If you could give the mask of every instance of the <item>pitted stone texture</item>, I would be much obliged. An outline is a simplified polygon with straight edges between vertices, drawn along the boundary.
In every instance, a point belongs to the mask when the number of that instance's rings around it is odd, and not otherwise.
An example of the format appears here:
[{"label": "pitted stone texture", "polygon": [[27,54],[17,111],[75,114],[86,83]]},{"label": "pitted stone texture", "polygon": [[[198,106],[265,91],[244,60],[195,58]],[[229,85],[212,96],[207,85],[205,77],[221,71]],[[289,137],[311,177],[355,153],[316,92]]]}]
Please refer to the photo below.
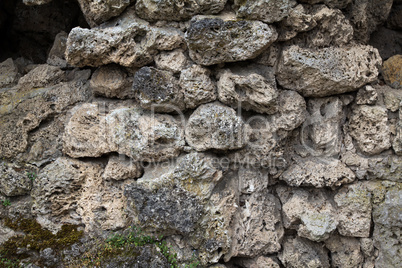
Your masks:
[{"label": "pitted stone texture", "polygon": [[307,238],[313,241],[325,241],[336,228],[338,224],[336,217],[336,211],[329,199],[329,193],[324,190],[313,190],[309,191],[302,189],[293,188],[280,186],[276,189],[278,194],[282,204],[283,204],[282,209],[283,223],[285,228],[297,229],[299,236]]},{"label": "pitted stone texture", "polygon": [[332,235],[329,239],[325,241],[325,245],[331,253],[332,267],[362,267],[364,261],[364,257],[360,249],[360,241],[356,238],[348,237],[344,237],[337,235]]},{"label": "pitted stone texture", "polygon": [[281,242],[284,234],[284,230],[281,222],[280,205],[279,199],[265,191],[260,191],[249,195],[244,195],[240,196],[240,204],[245,204],[240,206],[235,216],[233,230],[232,244],[230,256],[247,257],[253,257],[263,254],[261,255],[271,254],[280,250],[281,248],[280,242]]},{"label": "pitted stone texture", "polygon": [[349,120],[348,132],[354,139],[358,148],[367,155],[375,155],[391,147],[390,132],[388,121],[388,110],[380,106],[373,106],[361,105],[354,108]]},{"label": "pitted stone texture", "polygon": [[211,17],[209,18],[202,18],[193,20],[185,35],[191,59],[197,63],[203,65],[211,65],[226,62],[232,62],[245,60],[253,58],[257,56],[277,39],[277,35],[276,31],[273,27],[258,21],[241,20],[237,21],[229,20],[224,20],[219,17]]},{"label": "pitted stone texture", "polygon": [[[21,165],[4,162],[0,162],[0,191],[3,195],[8,196],[17,196],[29,194],[32,187],[32,180],[34,180],[36,176],[36,169],[25,165]],[[31,176],[35,176],[30,178],[27,173],[29,172],[33,172]]]},{"label": "pitted stone texture", "polygon": [[83,12],[87,22],[92,28],[108,20],[113,17],[120,15],[126,8],[130,4],[130,0],[110,0],[106,1],[86,0],[78,0],[79,5],[80,4],[82,12]]},{"label": "pitted stone texture", "polygon": [[358,90],[356,98],[356,103],[360,105],[365,104],[366,104],[370,105],[375,104],[378,99],[378,94],[376,90],[376,89],[369,85],[368,85]]},{"label": "pitted stone texture", "polygon": [[341,9],[346,7],[348,4],[352,2],[352,0],[300,0],[298,1],[302,3],[313,4],[324,3],[328,6],[332,8],[337,8]]},{"label": "pitted stone texture", "polygon": [[268,186],[272,184],[270,180],[269,174],[267,169],[261,169],[241,166],[238,171],[239,185],[239,191],[243,194],[252,194],[252,193],[264,191]]},{"label": "pitted stone texture", "polygon": [[97,67],[111,63],[115,63],[127,67],[141,67],[152,62],[154,57],[159,51],[172,50],[181,46],[184,42],[183,34],[178,30],[171,28],[163,28],[153,27],[147,22],[137,18],[132,10],[130,10],[118,18],[105,23],[98,27],[91,29],[85,29],[78,27],[72,29],[67,40],[66,58],[69,64],[80,67],[87,66]]},{"label": "pitted stone texture", "polygon": [[60,68],[46,64],[42,64],[44,65],[39,65],[33,69],[21,78],[18,82],[18,87],[25,89],[26,88],[34,88],[47,87],[55,85],[65,80],[66,79],[65,74]]},{"label": "pitted stone texture", "polygon": [[328,250],[320,244],[312,242],[306,239],[297,237],[296,238],[286,237],[283,243],[283,250],[278,256],[282,263],[285,267],[300,268],[304,267],[313,268],[329,268],[330,266],[328,258]]},{"label": "pitted stone texture", "polygon": [[154,57],[154,60],[157,68],[160,69],[166,70],[175,73],[179,73],[184,69],[186,68],[189,63],[189,62],[187,58],[182,49],[177,49],[175,50],[166,52],[162,52]]},{"label": "pitted stone texture", "polygon": [[396,127],[396,134],[393,141],[392,146],[394,150],[397,155],[402,156],[402,100],[401,102],[401,107],[399,110],[399,118]]},{"label": "pitted stone texture", "polygon": [[377,67],[381,64],[381,59],[376,48],[368,46],[356,46],[348,48],[338,48],[334,47],[319,49],[306,49],[296,46],[291,46],[283,50],[281,59],[276,72],[279,84],[286,88],[296,90],[306,97],[321,97],[353,91],[368,83],[375,81],[378,75],[378,71]]},{"label": "pitted stone texture", "polygon": [[240,117],[236,115],[236,111],[233,109],[216,102],[217,103],[205,104],[196,109],[190,117],[185,130],[186,139],[189,145],[196,149],[198,151],[204,151],[210,149],[228,150],[241,148],[245,146],[248,140],[248,135],[246,126]]},{"label": "pitted stone texture", "polygon": [[18,69],[12,58],[8,58],[8,59],[0,63],[0,88],[2,88],[11,85],[18,80]]},{"label": "pitted stone texture", "polygon": [[[255,66],[251,66],[245,70],[235,70],[225,69],[221,71],[217,85],[218,89],[218,96],[220,101],[234,108],[240,107],[245,110],[253,110],[260,113],[275,114],[279,108],[277,107],[278,101],[278,92],[273,68],[262,66],[259,69],[257,65]],[[259,70],[255,72],[252,68]],[[265,75],[261,74],[262,71]]]},{"label": "pitted stone texture", "polygon": [[223,10],[227,0],[185,0],[181,1],[167,0],[137,0],[135,7],[138,16],[146,20],[162,20],[177,21],[190,19],[193,16],[199,14],[216,14]]},{"label": "pitted stone texture", "polygon": [[118,99],[135,98],[134,90],[133,92],[132,87],[131,79],[127,77],[127,73],[123,69],[117,65],[108,65],[106,66],[102,66],[95,71],[90,81],[90,86],[94,94],[110,98],[120,98]]},{"label": "pitted stone texture", "polygon": [[193,109],[197,107],[202,104],[214,101],[217,97],[217,93],[216,86],[215,82],[210,78],[211,72],[207,69],[198,65],[193,65],[186,69],[181,72],[180,77],[179,83],[184,93],[184,101],[186,108]]},{"label": "pitted stone texture", "polygon": [[41,5],[46,4],[52,1],[53,0],[23,0],[23,3],[26,5],[30,6],[37,5]]},{"label": "pitted stone texture", "polygon": [[383,63],[383,65],[381,71],[384,78],[385,82],[393,88],[402,89],[402,55],[396,55],[391,57]]},{"label": "pitted stone texture", "polygon": [[279,264],[277,259],[273,257],[260,256],[252,259],[249,259],[241,258],[234,260],[234,264],[239,265],[242,267],[264,268],[280,268]]},{"label": "pitted stone texture", "polygon": [[328,159],[327,161],[321,157],[315,158],[314,157],[306,159],[305,158],[296,160],[296,163],[291,166],[281,175],[280,179],[285,181],[289,185],[294,187],[305,186],[312,186],[317,188],[328,187],[335,187],[346,183],[350,183],[354,181],[355,177],[354,173],[347,166],[337,159]]},{"label": "pitted stone texture", "polygon": [[371,194],[361,182],[347,186],[343,186],[334,197],[337,211],[337,217],[339,222],[338,229],[339,233],[344,236],[361,237],[370,237],[371,217],[372,206],[371,201]]},{"label": "pitted stone texture", "polygon": [[113,156],[109,157],[109,160],[106,166],[103,174],[103,178],[108,179],[118,180],[133,179],[141,177],[143,173],[143,169],[139,162],[135,162],[128,158],[123,155],[118,156]]},{"label": "pitted stone texture", "polygon": [[68,35],[65,31],[58,33],[55,38],[54,41],[53,45],[48,55],[48,57],[46,63],[50,65],[59,67],[60,68],[65,68],[68,66],[65,57],[66,44],[68,36]]},{"label": "pitted stone texture", "polygon": [[141,107],[145,109],[157,112],[179,112],[185,109],[184,98],[183,93],[179,85],[179,81],[170,72],[164,71],[151,67],[143,67],[135,73],[133,85],[133,90],[137,98],[140,102]]},{"label": "pitted stone texture", "polygon": [[236,12],[237,17],[242,18],[253,20],[259,20],[267,23],[271,23],[275,22],[280,21],[287,16],[292,5],[292,1],[288,0],[235,0],[233,8]]},{"label": "pitted stone texture", "polygon": [[295,37],[299,32],[303,32],[308,31],[312,29],[318,25],[312,14],[309,14],[308,9],[304,6],[299,4],[293,8],[291,8],[288,15],[279,25],[278,30],[279,34],[278,39],[280,41],[284,41],[289,40]]}]

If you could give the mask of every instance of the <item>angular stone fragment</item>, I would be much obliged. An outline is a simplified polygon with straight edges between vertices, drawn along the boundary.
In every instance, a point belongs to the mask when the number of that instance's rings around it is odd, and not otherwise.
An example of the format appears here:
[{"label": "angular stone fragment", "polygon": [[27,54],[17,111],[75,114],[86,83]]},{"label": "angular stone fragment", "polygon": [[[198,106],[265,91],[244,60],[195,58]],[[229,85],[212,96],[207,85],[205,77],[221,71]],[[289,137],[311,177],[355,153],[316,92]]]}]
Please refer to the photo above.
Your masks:
[{"label": "angular stone fragment", "polygon": [[87,22],[92,28],[108,20],[113,17],[120,15],[130,3],[130,0],[112,0],[107,1],[85,0],[78,0],[79,5],[80,4],[82,12],[83,12]]},{"label": "angular stone fragment", "polygon": [[331,253],[332,266],[337,267],[362,267],[364,261],[364,257],[360,249],[360,243],[358,239],[350,237],[344,237],[337,235],[333,235],[329,239],[325,241],[325,245]]},{"label": "angular stone fragment", "polygon": [[281,20],[288,15],[289,10],[293,3],[289,0],[235,0],[233,8],[236,12],[237,17],[242,18],[253,20],[260,20],[267,23],[271,23],[276,22]]},{"label": "angular stone fragment", "polygon": [[356,97],[356,103],[360,105],[362,104],[366,104],[370,105],[375,104],[378,98],[378,95],[376,89],[369,85],[367,85],[359,90]]},{"label": "angular stone fragment", "polygon": [[279,264],[277,259],[273,257],[260,256],[252,259],[239,258],[233,262],[237,265],[239,265],[242,267],[264,268],[280,268]]},{"label": "angular stone fragment", "polygon": [[134,98],[135,96],[134,91],[132,87],[131,79],[127,77],[127,73],[123,69],[117,65],[108,65],[106,66],[102,66],[95,71],[91,78],[90,82],[90,86],[94,94],[110,98],[120,98],[118,99]]},{"label": "angular stone fragment", "polygon": [[29,6],[34,5],[41,5],[46,4],[52,1],[53,0],[23,0],[23,2],[24,4]]},{"label": "angular stone fragment", "polygon": [[354,184],[342,187],[341,190],[333,197],[337,206],[337,218],[339,222],[338,229],[339,233],[344,236],[361,237],[369,237],[370,233],[372,204],[371,203],[371,194],[364,185],[360,183]]},{"label": "angular stone fragment", "polygon": [[141,107],[145,109],[157,112],[179,112],[185,109],[183,93],[176,78],[169,72],[156,69],[152,67],[143,67],[135,73],[133,84],[133,90],[137,98],[140,102]]},{"label": "angular stone fragment", "polygon": [[199,14],[216,14],[220,12],[224,7],[227,0],[185,0],[181,1],[163,0],[138,0],[136,3],[136,11],[138,16],[146,20],[170,20],[177,21],[189,19],[193,16]]},{"label": "angular stone fragment", "polygon": [[247,128],[241,118],[237,116],[235,110],[233,109],[218,103],[212,103],[210,104],[205,104],[196,109],[190,117],[185,130],[186,139],[189,145],[196,149],[198,151],[204,151],[210,149],[228,150],[241,148],[245,146],[248,140]]},{"label": "angular stone fragment", "polygon": [[300,4],[290,9],[288,16],[281,21],[278,30],[279,34],[278,39],[280,41],[284,41],[289,40],[295,37],[299,32],[303,32],[308,31],[312,29],[318,25],[312,14],[309,14],[308,10],[304,6]]},{"label": "angular stone fragment", "polygon": [[393,141],[392,146],[394,150],[397,155],[402,156],[402,100],[401,102],[399,112],[399,119],[396,126],[396,134]]},{"label": "angular stone fragment", "polygon": [[166,70],[175,73],[180,73],[188,64],[188,60],[182,49],[177,49],[175,50],[166,52],[162,52],[154,57],[155,63],[157,68],[160,69]]},{"label": "angular stone fragment", "polygon": [[337,159],[326,160],[320,157],[318,158],[300,159],[283,173],[280,178],[280,179],[285,181],[288,185],[295,187],[304,186],[312,186],[317,188],[328,187],[334,187],[354,181],[355,177],[354,173],[345,165]]},{"label": "angular stone fragment", "polygon": [[346,7],[348,4],[352,2],[352,0],[300,0],[299,2],[310,4],[313,4],[324,3],[328,6],[332,8],[337,8],[341,9]]},{"label": "angular stone fragment", "polygon": [[378,73],[377,67],[381,64],[381,59],[377,50],[369,46],[356,46],[348,48],[340,48],[334,47],[319,49],[306,49],[296,46],[291,46],[283,50],[281,59],[276,72],[279,84],[286,88],[295,90],[307,97],[321,97],[353,91],[368,83],[377,79]]},{"label": "angular stone fragment", "polygon": [[184,101],[187,108],[193,109],[197,107],[202,104],[214,101],[217,97],[216,87],[215,82],[211,79],[209,70],[205,68],[198,65],[193,65],[190,67],[181,71],[179,83],[184,93]]},{"label": "angular stone fragment", "polygon": [[391,147],[390,135],[390,131],[388,123],[388,114],[385,108],[378,106],[372,106],[362,105],[354,108],[349,120],[348,132],[355,140],[358,148],[365,153],[369,155],[377,154]]},{"label": "angular stone fragment", "polygon": [[50,65],[56,66],[60,68],[65,68],[67,67],[67,63],[65,57],[66,44],[68,36],[68,35],[65,31],[58,33],[55,38],[53,45],[48,55],[48,57],[46,63]]},{"label": "angular stone fragment", "polygon": [[9,58],[8,59],[0,63],[0,88],[2,88],[12,84],[17,81],[18,75],[18,69],[11,57]]},{"label": "angular stone fragment", "polygon": [[108,179],[118,180],[133,179],[141,177],[143,173],[143,169],[139,163],[126,158],[125,156],[111,156],[106,166],[103,174],[103,178]]},{"label": "angular stone fragment", "polygon": [[226,62],[234,62],[254,58],[259,54],[277,39],[277,35],[276,31],[273,27],[258,21],[241,20],[237,21],[231,20],[224,20],[218,17],[212,17],[208,18],[201,18],[197,20],[193,20],[185,35],[190,54],[191,59],[197,63],[203,65],[211,65]]},{"label": "angular stone fragment", "polygon": [[66,58],[69,64],[80,67],[87,66],[91,66],[95,67],[111,63],[116,63],[126,67],[141,67],[152,62],[154,57],[159,51],[172,50],[181,46],[184,41],[183,34],[178,30],[171,28],[163,28],[153,27],[147,22],[137,18],[132,9],[118,18],[105,23],[98,27],[91,29],[85,29],[77,27],[72,29],[67,40]]},{"label": "angular stone fragment", "polygon": [[286,267],[293,267],[297,268],[302,267],[317,268],[329,268],[330,266],[328,258],[328,250],[320,244],[312,242],[306,239],[297,237],[296,238],[286,237],[283,243],[283,250],[278,256],[282,263]]},{"label": "angular stone fragment", "polygon": [[21,78],[18,82],[18,86],[21,88],[32,88],[47,87],[55,85],[65,80],[65,74],[60,68],[46,64],[42,64],[44,65],[39,65]]},{"label": "angular stone fragment", "polygon": [[265,69],[264,76],[252,70],[250,65],[250,70],[248,70],[237,72],[235,70],[225,69],[221,71],[218,83],[217,82],[218,90],[218,96],[220,101],[234,108],[240,107],[245,110],[253,110],[260,113],[274,114],[278,111],[277,103],[278,93],[273,69],[262,66],[260,66],[259,70]]},{"label": "angular stone fragment", "polygon": [[381,71],[384,78],[385,82],[393,88],[402,89],[402,55],[396,55],[391,57],[383,63],[383,65]]},{"label": "angular stone fragment", "polygon": [[[13,164],[5,162],[0,162],[0,191],[2,195],[9,196],[17,196],[29,194],[32,187],[32,182],[36,177],[36,169],[28,166],[22,166],[17,164]],[[27,174],[31,171],[32,173]]]}]

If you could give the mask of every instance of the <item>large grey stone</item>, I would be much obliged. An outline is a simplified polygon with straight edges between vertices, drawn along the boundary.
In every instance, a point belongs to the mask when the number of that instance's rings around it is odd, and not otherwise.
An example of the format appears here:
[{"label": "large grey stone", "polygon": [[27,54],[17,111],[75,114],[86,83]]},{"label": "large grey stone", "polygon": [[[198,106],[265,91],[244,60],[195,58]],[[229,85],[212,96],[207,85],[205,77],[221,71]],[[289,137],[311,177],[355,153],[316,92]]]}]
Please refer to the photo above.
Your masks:
[{"label": "large grey stone", "polygon": [[337,267],[362,267],[364,261],[364,257],[360,248],[360,243],[358,239],[350,237],[345,237],[338,235],[332,235],[329,239],[325,241],[325,245],[331,253],[332,266]]},{"label": "large grey stone", "polygon": [[271,23],[276,22],[281,20],[288,15],[289,10],[293,3],[289,0],[235,0],[233,8],[236,10],[236,15],[241,18],[244,18],[252,20],[260,20],[267,23]]},{"label": "large grey stone", "polygon": [[120,15],[126,8],[126,7],[130,5],[131,0],[112,0],[107,1],[85,0],[77,0],[80,5],[81,9],[84,14],[86,20],[91,27],[94,27],[108,20],[113,17]]}]

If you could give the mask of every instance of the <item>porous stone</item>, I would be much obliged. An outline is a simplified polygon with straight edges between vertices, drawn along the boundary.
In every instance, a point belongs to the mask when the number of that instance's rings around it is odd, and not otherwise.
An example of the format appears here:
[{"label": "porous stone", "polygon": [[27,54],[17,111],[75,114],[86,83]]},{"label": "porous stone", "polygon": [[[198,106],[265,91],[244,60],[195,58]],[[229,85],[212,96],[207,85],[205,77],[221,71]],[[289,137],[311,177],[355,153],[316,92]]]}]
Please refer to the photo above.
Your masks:
[{"label": "porous stone", "polygon": [[195,15],[200,14],[216,14],[223,10],[227,0],[185,0],[180,2],[169,0],[138,0],[135,5],[137,14],[140,17],[147,20],[169,20],[176,21],[185,20],[190,18]]},{"label": "porous stone", "polygon": [[392,112],[396,112],[398,111],[400,107],[400,103],[402,100],[402,92],[401,90],[392,88],[386,85],[382,85],[384,86],[377,86],[375,87],[379,92],[382,96],[382,99],[384,104],[386,108]]},{"label": "porous stone", "polygon": [[401,102],[401,107],[399,110],[399,117],[398,121],[396,125],[396,134],[393,140],[392,145],[392,146],[394,150],[397,155],[402,156],[402,100]]},{"label": "porous stone", "polygon": [[313,5],[313,4],[324,3],[328,6],[332,8],[337,8],[341,9],[346,7],[347,5],[353,1],[354,0],[300,0],[299,2],[305,3]]},{"label": "porous stone", "polygon": [[337,235],[333,235],[329,239],[325,241],[325,245],[331,253],[332,266],[337,267],[362,267],[364,261],[364,257],[360,249],[360,243],[358,239],[350,237],[345,237]]},{"label": "porous stone", "polygon": [[278,27],[278,35],[279,33],[278,40],[283,41],[289,40],[295,37],[299,32],[303,32],[308,31],[312,29],[318,25],[312,14],[309,14],[308,10],[304,6],[299,4],[293,8],[291,8],[287,17],[283,19],[280,23],[280,27]]},{"label": "porous stone", "polygon": [[240,204],[245,204],[240,206],[235,216],[234,221],[231,252],[226,258],[230,256],[247,257],[254,257],[263,254],[263,255],[270,254],[277,252],[281,249],[280,243],[282,240],[284,234],[284,230],[281,222],[280,203],[278,199],[274,195],[270,194],[269,195],[266,190],[257,192],[250,195],[244,195],[240,196]]},{"label": "porous stone", "polygon": [[215,82],[211,79],[210,74],[211,73],[208,69],[198,65],[193,65],[188,68],[183,70],[180,75],[179,83],[184,93],[184,101],[186,108],[193,109],[197,107],[202,104],[214,101],[217,97],[217,93],[216,86]]},{"label": "porous stone", "polygon": [[315,243],[306,239],[297,237],[286,237],[283,243],[283,250],[278,256],[282,263],[286,267],[302,268],[301,267],[317,268],[319,267],[326,268],[330,267],[328,256],[328,250],[319,243]]},{"label": "porous stone", "polygon": [[126,67],[141,67],[152,62],[154,56],[160,51],[176,49],[184,43],[183,33],[178,30],[171,28],[162,28],[150,26],[149,23],[136,17],[133,10],[129,10],[119,17],[92,29],[86,29],[78,27],[72,29],[69,34],[67,42],[66,55],[67,62],[72,65],[80,67],[87,66],[97,67],[111,63],[116,63]]},{"label": "porous stone", "polygon": [[135,93],[132,88],[132,78],[128,77],[127,73],[123,69],[117,65],[112,64],[110,65],[102,66],[97,69],[92,76],[90,82],[90,87],[95,95],[104,96],[103,97],[124,99],[129,98],[135,98]]},{"label": "porous stone", "polygon": [[250,167],[240,166],[238,172],[239,187],[239,191],[243,194],[252,194],[252,193],[264,191],[268,186],[272,184],[270,180],[269,174],[267,169],[263,169]]},{"label": "porous stone", "polygon": [[103,176],[104,179],[122,180],[129,179],[133,179],[141,177],[143,173],[143,169],[140,163],[132,161],[132,160],[122,155],[118,156],[113,156],[109,157],[109,159],[104,171]]},{"label": "porous stone", "polygon": [[233,21],[235,20],[224,20],[219,17],[204,18],[194,19],[191,23],[185,35],[186,40],[189,50],[189,54],[192,60],[201,65],[211,65],[226,62],[234,62],[254,58],[273,43],[277,39],[277,35],[276,31],[273,27],[259,21],[243,20]]},{"label": "porous stone", "polygon": [[295,46],[290,46],[284,50],[276,72],[276,76],[280,85],[286,88],[296,90],[306,97],[321,97],[353,91],[368,83],[377,79],[378,73],[377,66],[381,65],[381,59],[377,50],[369,46],[355,46],[347,49],[334,47],[318,49],[308,49]]},{"label": "porous stone", "polygon": [[336,204],[337,214],[337,218],[339,222],[338,229],[339,233],[344,236],[361,237],[370,237],[372,203],[371,205],[371,194],[362,183],[357,183],[351,185],[343,186],[334,197],[334,200]]},{"label": "porous stone", "polygon": [[391,147],[390,135],[390,131],[388,123],[388,117],[387,110],[380,106],[373,106],[361,105],[354,108],[349,119],[348,132],[354,139],[358,148],[366,154],[371,155],[377,154]]},{"label": "porous stone", "polygon": [[61,68],[65,68],[68,66],[65,57],[66,44],[68,36],[67,32],[62,31],[56,35],[53,45],[48,55],[47,61],[46,62],[47,64]]},{"label": "porous stone", "polygon": [[369,85],[368,85],[358,90],[356,98],[356,103],[360,105],[365,104],[371,105],[376,103],[378,96],[376,89]]},{"label": "porous stone", "polygon": [[402,89],[402,55],[394,55],[384,62],[381,71],[385,81],[389,86],[394,87],[392,88]]},{"label": "porous stone", "polygon": [[313,241],[325,241],[336,228],[338,224],[335,209],[329,200],[329,194],[324,190],[313,190],[310,192],[306,190],[281,186],[276,189],[282,204],[282,209],[283,223],[285,228],[296,229],[299,236],[307,238]]},{"label": "porous stone", "polygon": [[[260,66],[259,70],[266,68],[265,69],[265,76],[253,71],[251,66],[245,70],[247,71],[237,72],[235,70],[223,69],[219,75],[219,80],[217,84],[219,100],[224,103],[234,108],[240,107],[245,110],[253,110],[260,113],[275,114],[278,109],[277,105],[278,91],[276,87],[276,83],[273,68]],[[256,65],[254,68],[258,68]]]},{"label": "porous stone", "polygon": [[267,23],[271,23],[276,22],[281,20],[288,15],[290,7],[292,6],[292,1],[288,0],[278,0],[280,1],[272,0],[245,0],[247,1],[239,0],[235,0],[233,7],[236,12],[237,17],[242,18],[253,20],[260,20]]},{"label": "porous stone", "polygon": [[305,159],[297,159],[296,162],[292,165],[281,175],[280,179],[285,181],[289,185],[294,187],[305,186],[312,186],[317,188],[328,187],[334,187],[353,182],[355,179],[354,173],[345,165],[340,161],[336,159],[327,159],[327,162],[324,158],[318,157],[319,158],[312,157]]},{"label": "porous stone", "polygon": [[47,87],[55,85],[65,80],[65,74],[60,68],[46,64],[42,64],[44,65],[39,65],[33,69],[21,78],[18,82],[18,87],[25,89],[26,88],[34,88]]},{"label": "porous stone", "polygon": [[205,104],[198,107],[189,118],[185,131],[186,139],[187,143],[198,151],[204,151],[210,149],[228,150],[241,148],[245,146],[248,140],[247,128],[241,118],[237,116],[235,110],[226,106],[215,102],[210,104]]},{"label": "porous stone", "polygon": [[0,88],[2,88],[13,84],[18,78],[18,69],[11,57],[9,58],[8,59],[0,63]]},{"label": "porous stone", "polygon": [[187,58],[182,49],[177,49],[175,50],[166,52],[164,51],[154,57],[155,64],[158,69],[161,69],[169,71],[175,73],[179,73],[184,69],[187,67],[188,63],[189,63]]},{"label": "porous stone", "polygon": [[52,1],[53,0],[23,0],[23,3],[26,5],[30,6],[37,5],[41,5],[46,4]]},{"label": "porous stone", "polygon": [[234,261],[234,263],[237,265],[241,265],[242,267],[246,267],[265,268],[279,268],[278,260],[277,259],[273,257],[260,256],[252,259],[239,258],[239,259]]},{"label": "porous stone", "polygon": [[[4,162],[0,162],[0,191],[3,195],[8,196],[17,196],[29,194],[32,187],[32,182],[36,176],[36,168],[15,164]],[[33,172],[29,178],[28,172]]]},{"label": "porous stone", "polygon": [[106,1],[84,0],[77,0],[80,5],[81,9],[84,14],[86,20],[91,27],[94,27],[108,20],[113,17],[120,15],[126,8],[126,7],[130,5],[131,0],[118,0]]},{"label": "porous stone", "polygon": [[140,102],[141,107],[145,109],[157,112],[179,112],[185,109],[183,93],[179,85],[179,81],[170,72],[164,71],[151,67],[143,67],[134,74],[133,88],[136,97]]}]

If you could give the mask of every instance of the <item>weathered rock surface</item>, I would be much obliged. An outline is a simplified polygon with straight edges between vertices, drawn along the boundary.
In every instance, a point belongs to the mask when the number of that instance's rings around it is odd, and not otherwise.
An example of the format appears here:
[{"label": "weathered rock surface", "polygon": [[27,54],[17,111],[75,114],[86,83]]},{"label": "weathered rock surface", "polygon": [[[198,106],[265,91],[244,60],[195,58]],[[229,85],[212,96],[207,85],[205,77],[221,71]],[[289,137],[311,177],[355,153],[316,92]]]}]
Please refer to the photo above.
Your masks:
[{"label": "weathered rock surface", "polygon": [[[224,103],[234,108],[240,107],[246,110],[253,110],[260,113],[275,114],[278,109],[277,105],[278,91],[276,87],[276,83],[273,68],[267,68],[263,66],[250,66],[250,69],[240,72],[233,71],[229,69],[224,69],[220,74],[219,80],[217,84],[219,100]],[[259,72],[254,72],[252,68],[259,70]]]},{"label": "weathered rock surface", "polygon": [[321,267],[325,268],[330,267],[327,249],[319,244],[315,243],[303,238],[298,238],[286,237],[283,243],[283,251],[279,254],[279,258],[285,267],[293,267],[297,268],[306,267],[316,268]]},{"label": "weathered rock surface", "polygon": [[47,87],[55,85],[65,80],[65,73],[60,68],[46,64],[38,66],[22,77],[18,82],[18,86],[21,88],[34,88]]},{"label": "weathered rock surface", "polygon": [[[393,141],[392,146],[394,150],[397,155],[402,156],[402,105],[399,106],[401,106],[399,110],[399,119],[396,125],[396,134]],[[402,104],[402,101],[401,102]]]},{"label": "weathered rock surface", "polygon": [[377,154],[391,147],[390,135],[390,131],[388,123],[388,116],[387,111],[385,108],[378,106],[372,106],[362,105],[354,108],[352,114],[349,119],[348,132],[354,139],[358,148],[363,152],[369,155]]},{"label": "weathered rock surface", "polygon": [[356,103],[360,105],[365,104],[371,105],[376,103],[378,96],[376,89],[369,85],[368,85],[358,90],[356,98]]},{"label": "weathered rock surface", "polygon": [[338,230],[340,234],[344,236],[361,237],[369,237],[370,233],[372,204],[371,203],[371,194],[361,182],[347,186],[343,186],[339,192],[334,196],[334,200],[337,206],[338,222],[339,220]]},{"label": "weathered rock surface", "polygon": [[92,28],[108,20],[113,17],[120,15],[130,3],[130,0],[119,0],[105,1],[83,0],[78,0],[79,5],[80,4],[82,12],[83,12],[88,23]]},{"label": "weathered rock surface", "polygon": [[0,88],[2,88],[13,84],[18,78],[18,69],[11,57],[8,59],[0,63]]},{"label": "weathered rock surface", "polygon": [[90,82],[90,86],[94,94],[110,98],[120,98],[118,99],[135,98],[135,93],[132,88],[132,82],[125,71],[117,65],[105,65],[107,66],[102,66],[95,71],[91,78]]},{"label": "weathered rock surface", "polygon": [[[32,187],[32,180],[34,180],[36,176],[36,169],[28,166],[24,166],[5,162],[0,162],[0,191],[3,195],[8,196],[17,196],[29,194]],[[31,174],[31,178],[28,174],[28,172],[34,172]]]},{"label": "weathered rock surface", "polygon": [[179,82],[184,94],[184,101],[187,108],[193,109],[197,107],[202,104],[214,101],[217,97],[217,93],[216,86],[215,82],[211,79],[209,70],[205,68],[198,65],[192,65],[190,68],[184,69],[181,73]]},{"label": "weathered rock surface", "polygon": [[237,265],[241,265],[242,267],[246,267],[265,268],[279,268],[278,260],[271,257],[261,256],[251,259],[246,259],[242,258],[234,261],[234,263]]},{"label": "weathered rock surface", "polygon": [[348,4],[352,2],[352,0],[300,0],[300,2],[309,4],[313,4],[324,3],[328,6],[332,8],[337,8],[341,9],[346,7]]},{"label": "weathered rock surface", "polygon": [[286,88],[296,90],[306,97],[320,97],[343,93],[356,90],[364,85],[377,79],[378,73],[377,67],[381,64],[381,59],[377,50],[369,46],[355,46],[347,49],[334,47],[319,49],[306,49],[296,46],[290,46],[283,51],[281,59],[276,72],[277,78],[280,85]]},{"label": "weathered rock surface", "polygon": [[175,73],[179,73],[184,69],[186,68],[189,63],[188,59],[187,58],[182,49],[175,49],[177,50],[169,51],[164,51],[160,53],[154,57],[155,64],[158,69],[166,70]]},{"label": "weathered rock surface", "polygon": [[288,15],[289,10],[293,3],[289,0],[281,0],[277,1],[273,0],[248,0],[244,1],[240,0],[235,0],[233,8],[236,10],[236,15],[240,18],[244,18],[252,20],[260,20],[267,23],[271,23],[276,22],[281,20]]},{"label": "weathered rock surface", "polygon": [[60,68],[65,68],[68,66],[65,57],[66,44],[68,36],[68,35],[65,31],[58,33],[55,38],[53,45],[48,55],[48,57],[46,63]]},{"label": "weathered rock surface", "polygon": [[193,112],[188,121],[185,131],[186,139],[187,143],[198,151],[204,151],[210,149],[228,150],[241,148],[245,146],[248,140],[247,128],[241,118],[237,116],[235,110],[218,103],[203,104]]},{"label": "weathered rock surface", "polygon": [[384,78],[385,82],[393,88],[402,89],[402,55],[395,55],[390,58],[384,62],[381,71]]},{"label": "weathered rock surface", "polygon": [[226,62],[232,62],[250,59],[255,57],[272,44],[277,38],[276,30],[272,27],[259,21],[241,20],[237,21],[229,20],[224,20],[219,17],[211,17],[209,18],[201,18],[197,20],[193,20],[186,33],[186,40],[189,50],[189,54],[192,60],[201,65],[211,65]]},{"label": "weathered rock surface", "polygon": [[129,179],[133,179],[141,177],[143,173],[143,169],[139,163],[126,158],[126,157],[121,155],[119,156],[113,156],[109,157],[109,159],[104,171],[103,176],[104,179],[122,180]]},{"label": "weathered rock surface", "polygon": [[140,17],[147,20],[171,20],[176,21],[185,20],[190,18],[195,15],[200,14],[216,14],[220,12],[224,7],[227,1],[228,0],[200,0],[196,1],[192,0],[185,0],[180,2],[169,0],[138,0],[135,5],[137,14]]},{"label": "weathered rock surface", "polygon": [[110,21],[92,29],[84,29],[79,27],[73,28],[69,34],[67,42],[66,57],[69,64],[80,67],[87,66],[91,66],[95,67],[111,63],[116,63],[128,67],[141,67],[152,62],[154,57],[159,51],[172,50],[181,46],[184,42],[183,34],[178,30],[171,28],[161,28],[149,26],[149,23],[136,17],[133,10],[129,10],[123,15],[116,19]]},{"label": "weathered rock surface", "polygon": [[184,96],[179,84],[179,81],[170,72],[164,71],[151,67],[143,67],[135,73],[133,84],[133,90],[135,93],[136,97],[140,102],[141,107],[145,109],[157,112],[179,112],[185,109]]},{"label": "weathered rock surface", "polygon": [[46,4],[52,1],[53,0],[23,0],[23,2],[24,4],[29,6],[32,5],[41,5]]},{"label": "weathered rock surface", "polygon": [[362,267],[364,261],[364,257],[360,249],[360,243],[358,239],[350,237],[344,237],[336,235],[325,241],[325,245],[331,253],[332,266],[337,267]]}]

